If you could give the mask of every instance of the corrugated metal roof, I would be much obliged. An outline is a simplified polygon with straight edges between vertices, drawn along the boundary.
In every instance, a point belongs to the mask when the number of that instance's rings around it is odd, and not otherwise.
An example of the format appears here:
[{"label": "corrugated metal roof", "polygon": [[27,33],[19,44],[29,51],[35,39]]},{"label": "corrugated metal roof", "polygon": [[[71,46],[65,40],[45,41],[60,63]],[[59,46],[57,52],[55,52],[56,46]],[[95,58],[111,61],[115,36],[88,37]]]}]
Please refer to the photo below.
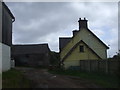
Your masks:
[{"label": "corrugated metal roof", "polygon": [[12,18],[15,19],[14,15],[13,15],[7,5],[3,2],[2,1],[2,6],[3,4],[4,8],[6,8],[6,9]]},{"label": "corrugated metal roof", "polygon": [[48,44],[30,44],[28,45],[13,45],[12,48],[12,54],[35,54],[44,53],[48,53],[50,50]]}]

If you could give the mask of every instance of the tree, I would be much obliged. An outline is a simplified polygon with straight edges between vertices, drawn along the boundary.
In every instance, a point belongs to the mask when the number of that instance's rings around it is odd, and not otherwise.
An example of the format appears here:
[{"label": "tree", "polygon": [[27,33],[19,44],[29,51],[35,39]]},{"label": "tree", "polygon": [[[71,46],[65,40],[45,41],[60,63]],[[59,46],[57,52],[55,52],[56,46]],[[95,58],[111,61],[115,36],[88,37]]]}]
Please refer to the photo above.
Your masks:
[{"label": "tree", "polygon": [[50,63],[51,65],[55,65],[58,66],[59,64],[60,58],[59,53],[52,51],[51,50],[50,57]]}]

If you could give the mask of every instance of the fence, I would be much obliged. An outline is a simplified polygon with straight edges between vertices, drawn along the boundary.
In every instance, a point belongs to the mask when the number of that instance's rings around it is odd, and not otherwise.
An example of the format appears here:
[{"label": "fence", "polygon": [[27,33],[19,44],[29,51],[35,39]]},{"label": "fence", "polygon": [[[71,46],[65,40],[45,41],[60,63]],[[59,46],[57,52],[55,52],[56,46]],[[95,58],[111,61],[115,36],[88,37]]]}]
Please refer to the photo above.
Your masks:
[{"label": "fence", "polygon": [[120,60],[80,60],[80,70],[84,71],[95,72],[102,72],[114,74],[115,72],[115,74],[119,72],[120,68],[119,64],[120,66]]}]

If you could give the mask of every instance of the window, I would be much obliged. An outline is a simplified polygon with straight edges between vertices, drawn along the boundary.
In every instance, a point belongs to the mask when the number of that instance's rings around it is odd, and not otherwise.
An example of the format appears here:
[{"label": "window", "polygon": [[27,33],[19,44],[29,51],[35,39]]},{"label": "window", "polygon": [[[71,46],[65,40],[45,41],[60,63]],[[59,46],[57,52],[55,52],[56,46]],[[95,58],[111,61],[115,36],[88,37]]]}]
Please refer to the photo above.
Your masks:
[{"label": "window", "polygon": [[80,52],[84,52],[84,46],[82,45],[80,45],[79,50],[80,48]]}]

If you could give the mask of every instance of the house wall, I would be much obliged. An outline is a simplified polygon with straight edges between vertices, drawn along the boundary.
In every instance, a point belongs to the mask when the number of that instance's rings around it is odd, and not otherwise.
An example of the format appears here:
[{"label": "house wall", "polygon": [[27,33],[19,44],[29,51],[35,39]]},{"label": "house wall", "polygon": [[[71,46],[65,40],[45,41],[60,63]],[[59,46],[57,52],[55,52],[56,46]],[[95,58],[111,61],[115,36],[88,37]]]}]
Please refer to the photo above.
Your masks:
[{"label": "house wall", "polygon": [[102,59],[106,59],[107,57],[107,52],[106,54],[107,50],[106,47],[96,38],[86,29],[81,29],[79,33],[78,31],[78,34],[74,37],[72,39],[62,50],[60,54],[61,59],[65,56],[74,45],[81,40],[82,40],[90,46]]},{"label": "house wall", "polygon": [[[87,59],[95,60],[100,58],[96,55],[96,54],[91,51],[92,50],[88,48],[85,44],[81,42],[74,50],[65,60],[64,63],[66,69],[70,67],[71,66],[80,66],[80,60],[89,60]],[[84,52],[80,52],[79,50],[79,46],[82,45],[84,46]]]},{"label": "house wall", "polygon": [[10,47],[4,44],[0,43],[0,47],[1,47],[3,48],[0,48],[1,50],[0,51],[0,55],[2,55],[2,58],[0,58],[1,59],[3,60],[1,60],[0,61],[2,61],[2,71],[6,71],[10,69]]}]

